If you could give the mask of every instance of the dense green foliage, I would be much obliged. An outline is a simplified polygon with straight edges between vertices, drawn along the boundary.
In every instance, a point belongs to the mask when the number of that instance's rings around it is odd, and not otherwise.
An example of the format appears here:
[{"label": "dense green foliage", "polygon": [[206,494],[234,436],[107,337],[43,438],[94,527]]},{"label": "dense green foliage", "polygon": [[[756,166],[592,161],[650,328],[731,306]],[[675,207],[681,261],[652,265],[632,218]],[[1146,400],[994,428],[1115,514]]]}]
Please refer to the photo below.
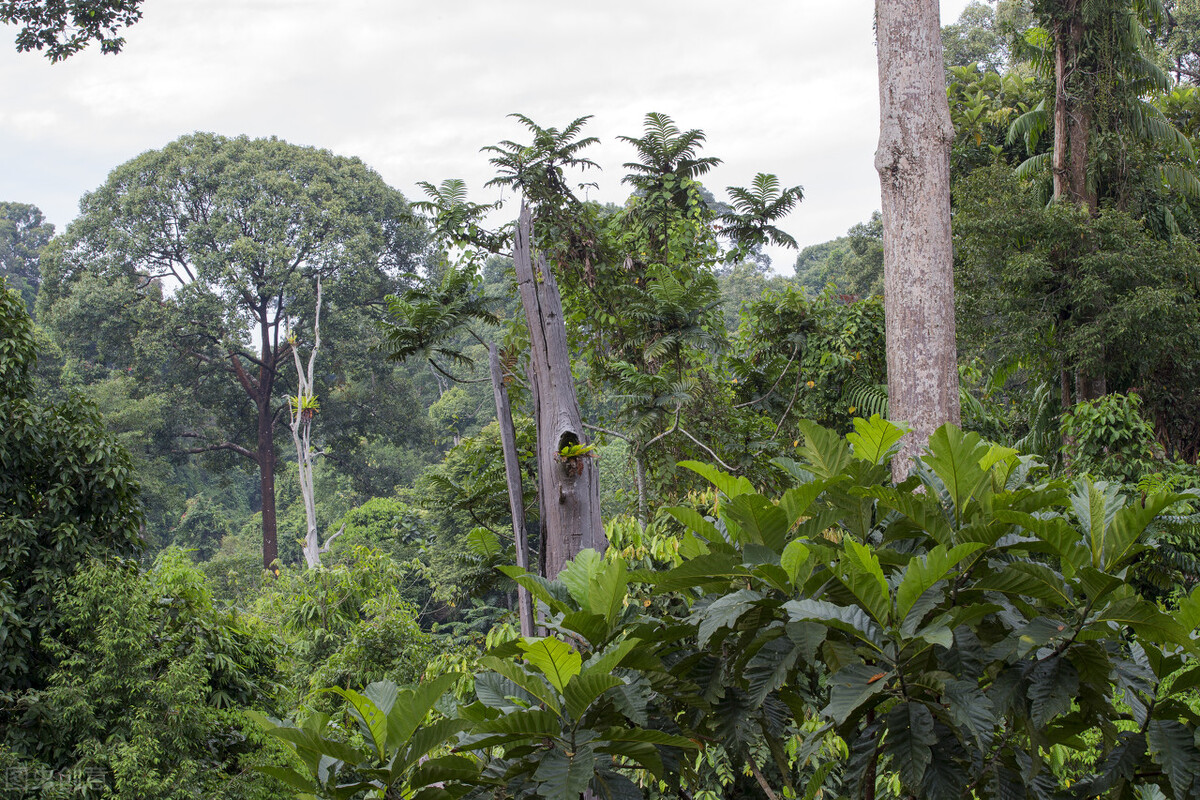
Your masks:
[{"label": "dense green foliage", "polygon": [[[1141,598],[1123,576],[1146,550],[1138,538],[1167,507],[1200,497],[1166,492],[1132,500],[1111,483],[1044,481],[1037,461],[949,426],[940,429],[912,479],[893,487],[887,463],[904,431],[874,416],[844,439],[809,422],[795,458],[775,461],[793,485],[776,501],[757,493],[748,481],[698,463],[688,463],[720,491],[716,515],[682,505],[667,510],[682,526],[679,566],[663,571],[630,573],[623,557],[583,551],[554,582],[505,568],[543,603],[547,636],[513,640],[492,649],[473,680],[475,700],[444,698],[433,721],[412,735],[454,676],[399,694],[392,683],[345,695],[371,749],[353,749],[338,736],[325,737],[328,716],[316,715],[300,724],[268,725],[304,758],[308,771],[287,773],[288,781],[327,797],[350,796],[370,785],[456,798],[476,786],[503,788],[506,795],[568,800],[589,788],[607,798],[640,795],[631,778],[658,791],[686,791],[701,778],[683,755],[700,743],[749,763],[764,792],[832,789],[859,796],[892,786],[900,796],[973,797],[1060,796],[1058,787],[1076,783],[1085,795],[1128,796],[1147,783],[1183,798],[1197,780],[1196,714],[1186,702],[1198,676],[1191,633],[1200,620],[1200,593],[1186,597],[1170,616]],[[814,770],[789,747],[797,740],[819,741],[841,736],[848,750]],[[438,756],[413,770],[420,754]]]},{"label": "dense green foliage", "polygon": [[0,430],[0,640],[0,694],[43,684],[48,666],[40,644],[53,625],[53,597],[80,564],[109,553],[134,554],[139,548],[140,505],[129,456],[105,429],[97,408],[76,394],[60,403],[47,403],[38,396],[32,377],[37,355],[34,327],[20,296],[0,279],[0,417],[5,421]]},{"label": "dense green foliage", "polygon": [[[974,2],[946,31],[963,427],[943,427],[903,483],[893,483],[889,463],[904,426],[887,420],[882,218],[876,213],[835,240],[803,248],[786,276],[773,270],[763,246],[794,246],[783,218],[802,208],[803,191],[763,172],[717,197],[704,133],[652,112],[625,146],[623,204],[590,203],[581,190],[600,168],[586,116],[554,128],[514,114],[521,136],[484,148],[498,188],[521,194],[535,208],[534,240],[560,288],[575,386],[588,436],[560,457],[597,459],[607,552],[581,552],[558,577],[543,575],[541,522],[528,337],[515,284],[503,203],[473,202],[463,180],[419,184],[426,200],[412,204],[360,161],[271,139],[192,134],[117,167],[58,238],[33,205],[0,203],[0,452],[0,796],[19,798],[459,798],[713,800],[724,798],[1182,798],[1200,795],[1198,626],[1200,618],[1200,192],[1193,156],[1200,143],[1200,6],[1193,1],[1072,3]],[[1085,24],[1067,87],[1088,114],[1085,202],[1049,202],[1055,115],[1054,38],[1076,17]],[[323,299],[312,408],[313,514],[328,549],[310,570],[300,553],[309,518],[284,424],[296,384],[292,351],[310,352],[318,279]],[[512,409],[530,570],[519,570],[489,363],[493,344]],[[539,629],[518,638],[518,586],[535,598]],[[137,4],[66,4],[66,9],[135,10]],[[264,566],[264,531],[277,531],[275,559]],[[133,17],[96,18],[104,37]],[[58,59],[85,40],[54,39]]]}]

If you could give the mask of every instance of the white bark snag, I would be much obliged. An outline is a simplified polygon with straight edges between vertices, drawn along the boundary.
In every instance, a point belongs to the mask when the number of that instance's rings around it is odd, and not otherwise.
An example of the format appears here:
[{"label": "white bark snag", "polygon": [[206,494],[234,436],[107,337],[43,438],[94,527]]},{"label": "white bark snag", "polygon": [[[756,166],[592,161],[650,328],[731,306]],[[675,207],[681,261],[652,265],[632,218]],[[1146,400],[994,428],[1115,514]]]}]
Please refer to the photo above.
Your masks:
[{"label": "white bark snag", "polygon": [[895,479],[906,477],[912,457],[924,449],[932,432],[946,422],[960,422],[959,392],[956,359],[952,247],[950,221],[950,148],[954,136],[946,95],[938,0],[876,0],[877,41],[881,113],[880,141],[875,161],[881,184],[884,233],[886,342],[890,417],[908,422],[912,428],[892,466]]},{"label": "white bark snag", "polygon": [[[489,358],[490,372],[504,461],[507,488],[512,519],[517,565],[528,572],[529,567],[528,550],[525,522],[523,488],[510,403],[501,368],[497,346],[492,342],[489,346]],[[518,586],[518,616],[522,637],[530,637],[534,635],[533,607],[530,593],[524,586]]]},{"label": "white bark snag", "polygon": [[309,356],[307,370],[303,367],[300,355],[293,342],[292,349],[298,376],[298,395],[291,399],[290,429],[296,449],[300,488],[305,510],[307,527],[303,550],[308,568],[313,569],[320,566],[320,554],[329,551],[329,546],[344,530],[344,525],[321,546],[317,526],[313,472],[314,453],[311,444],[311,423],[316,410],[314,389],[314,374],[315,360],[320,347],[319,319],[322,302],[321,282],[318,278],[316,305],[314,321],[314,344]]},{"label": "white bark snag", "polygon": [[523,204],[513,249],[514,268],[530,335],[531,358],[529,368],[535,407],[539,496],[544,537],[543,552],[546,577],[555,578],[567,562],[583,549],[590,548],[602,552],[607,545],[600,516],[599,473],[595,459],[585,456],[563,460],[558,457],[559,451],[567,446],[586,443],[572,375],[560,294],[553,274],[539,253],[536,273],[533,266],[530,238],[531,216],[528,207]]}]

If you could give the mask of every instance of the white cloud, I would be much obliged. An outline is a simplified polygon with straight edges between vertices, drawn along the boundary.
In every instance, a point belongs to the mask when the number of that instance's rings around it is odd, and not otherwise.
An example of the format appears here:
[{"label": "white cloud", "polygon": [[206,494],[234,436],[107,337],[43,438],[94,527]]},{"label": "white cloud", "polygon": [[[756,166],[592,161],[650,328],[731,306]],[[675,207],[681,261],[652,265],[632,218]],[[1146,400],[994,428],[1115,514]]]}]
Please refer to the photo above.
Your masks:
[{"label": "white cloud", "polygon": [[[775,172],[787,185],[803,184],[807,199],[784,225],[803,245],[837,236],[878,207],[878,185],[872,164],[878,125],[871,3],[866,0],[760,0],[743,4],[709,0],[616,0],[583,4],[542,0],[414,2],[410,0],[145,0],[143,21],[128,30],[126,51],[112,58],[90,50],[55,66],[38,56],[0,48],[0,69],[6,77],[0,101],[0,146],[8,156],[0,177],[0,199],[37,203],[60,227],[75,214],[77,200],[118,163],[195,130],[282,138],[360,157],[410,197],[417,181],[465,177],[480,198],[489,170],[480,146],[523,134],[507,113],[520,110],[543,124],[562,125],[579,115],[595,114],[587,132],[604,140],[592,155],[607,171],[587,178],[601,183],[600,199],[620,200],[621,165],[631,154],[614,136],[639,134],[644,112],[661,111],[708,134],[708,153],[725,159],[707,182],[715,190],[749,182],[757,171]],[[956,17],[968,0],[942,0],[944,22]],[[789,269],[791,256],[783,254],[777,268]]]}]

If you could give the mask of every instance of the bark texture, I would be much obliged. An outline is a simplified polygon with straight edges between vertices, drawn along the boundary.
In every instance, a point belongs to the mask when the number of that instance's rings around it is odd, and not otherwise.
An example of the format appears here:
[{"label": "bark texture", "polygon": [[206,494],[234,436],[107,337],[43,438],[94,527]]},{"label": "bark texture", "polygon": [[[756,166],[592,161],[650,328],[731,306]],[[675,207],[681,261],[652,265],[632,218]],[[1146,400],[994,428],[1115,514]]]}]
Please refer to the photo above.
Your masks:
[{"label": "bark texture", "polygon": [[531,352],[529,373],[535,408],[539,494],[543,533],[544,575],[555,578],[568,560],[585,547],[603,551],[607,545],[601,520],[599,494],[599,472],[595,459],[586,456],[564,459],[558,455],[564,447],[586,443],[571,368],[560,295],[553,273],[539,254],[535,271],[531,246],[531,217],[528,207],[523,205],[514,241],[513,256],[517,281],[529,331]]},{"label": "bark texture", "polygon": [[1082,88],[1081,70],[1086,71],[1083,59],[1085,25],[1082,16],[1082,0],[1062,0],[1060,12],[1051,31],[1055,47],[1055,85],[1054,138],[1052,159],[1053,193],[1055,199],[1067,199],[1078,205],[1088,207],[1094,214],[1097,202],[1095,192],[1088,188],[1088,173],[1090,134],[1095,113],[1093,96]]},{"label": "bark texture", "polygon": [[[1053,196],[1055,201],[1069,202],[1085,209],[1092,215],[1096,215],[1098,202],[1094,188],[1088,185],[1090,136],[1096,114],[1096,99],[1093,91],[1086,88],[1095,69],[1094,59],[1085,57],[1085,23],[1083,17],[1083,0],[1062,0],[1051,30],[1055,47],[1055,90],[1054,135],[1052,158]],[[1108,393],[1103,367],[1104,353],[1096,352],[1092,361],[1102,364],[1095,372],[1082,367],[1075,368],[1075,401],[1093,400]],[[1103,304],[1103,299],[1098,295],[1094,301],[1098,309]]]},{"label": "bark texture", "polygon": [[950,151],[953,135],[945,87],[938,0],[876,0],[881,126],[880,142],[875,161],[881,184],[885,261],[885,306],[890,417],[908,422],[912,428],[892,466],[898,480],[907,474],[912,456],[921,452],[933,431],[946,422],[960,422],[954,312],[953,263],[950,223]]},{"label": "bark texture", "polygon": [[[525,521],[523,485],[517,453],[515,433],[511,412],[511,407],[496,345],[492,342],[489,346],[489,360],[490,372],[504,461],[507,488],[512,519],[517,565],[528,572],[529,566],[528,548]],[[532,599],[528,589],[518,585],[518,616],[522,637],[534,636],[534,623]]]}]

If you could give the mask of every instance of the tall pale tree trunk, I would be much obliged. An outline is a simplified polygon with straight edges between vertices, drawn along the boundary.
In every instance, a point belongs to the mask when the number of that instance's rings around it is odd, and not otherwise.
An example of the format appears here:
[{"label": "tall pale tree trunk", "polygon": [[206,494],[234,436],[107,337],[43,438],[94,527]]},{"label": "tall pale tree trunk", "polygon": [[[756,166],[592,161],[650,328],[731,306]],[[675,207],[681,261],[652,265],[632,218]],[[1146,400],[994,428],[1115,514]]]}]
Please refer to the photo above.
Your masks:
[{"label": "tall pale tree trunk", "polygon": [[881,129],[875,163],[881,181],[884,255],[886,338],[890,416],[908,422],[912,429],[893,464],[894,478],[907,476],[911,458],[921,452],[933,432],[945,422],[960,422],[954,311],[953,262],[950,222],[950,150],[953,134],[946,93],[938,0],[876,0]]},{"label": "tall pale tree trunk", "polygon": [[306,516],[306,534],[302,548],[308,569],[317,569],[321,564],[320,555],[329,551],[332,541],[344,531],[344,525],[321,546],[315,505],[314,466],[315,454],[312,447],[311,436],[312,420],[318,408],[314,388],[315,361],[321,345],[320,332],[320,316],[322,301],[321,281],[318,277],[314,323],[314,340],[306,371],[293,339],[291,346],[298,377],[298,394],[291,401],[289,425],[296,449],[300,488]]},{"label": "tall pale tree trunk", "polygon": [[560,296],[554,276],[543,257],[539,254],[535,271],[531,246],[531,217],[528,207],[523,204],[513,247],[514,268],[529,331],[531,352],[529,371],[535,407],[539,495],[544,541],[544,575],[555,578],[568,560],[585,548],[603,551],[607,545],[600,516],[599,473],[595,460],[587,455],[564,459],[559,455],[563,448],[586,443],[572,373]]},{"label": "tall pale tree trunk", "polygon": [[[502,448],[514,537],[517,565],[528,572],[529,566],[528,549],[525,520],[523,487],[516,445],[515,431],[511,413],[511,406],[501,367],[497,346],[493,342],[489,346],[489,366]],[[518,616],[522,637],[534,636],[534,620],[532,599],[529,590],[522,586],[518,586]]]}]

